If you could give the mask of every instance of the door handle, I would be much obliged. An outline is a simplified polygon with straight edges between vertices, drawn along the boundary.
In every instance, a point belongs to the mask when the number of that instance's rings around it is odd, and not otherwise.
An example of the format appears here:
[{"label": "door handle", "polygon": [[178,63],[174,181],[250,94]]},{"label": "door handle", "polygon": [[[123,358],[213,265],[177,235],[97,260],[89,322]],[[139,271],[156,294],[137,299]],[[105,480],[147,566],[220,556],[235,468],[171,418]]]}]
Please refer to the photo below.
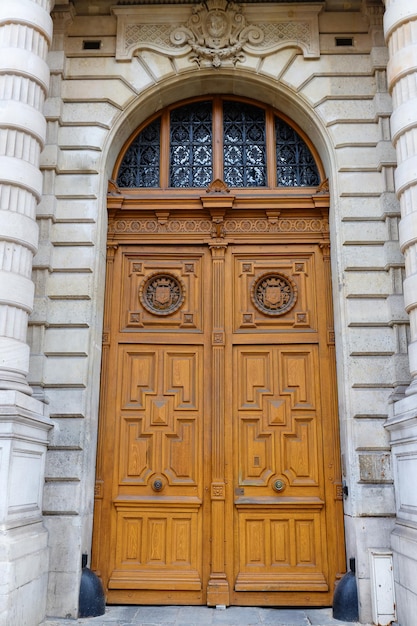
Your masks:
[{"label": "door handle", "polygon": [[162,480],[160,479],[155,479],[152,484],[152,489],[157,492],[161,491],[163,489],[164,485]]},{"label": "door handle", "polygon": [[282,492],[285,488],[286,486],[283,480],[277,479],[272,483],[272,487],[277,493]]}]

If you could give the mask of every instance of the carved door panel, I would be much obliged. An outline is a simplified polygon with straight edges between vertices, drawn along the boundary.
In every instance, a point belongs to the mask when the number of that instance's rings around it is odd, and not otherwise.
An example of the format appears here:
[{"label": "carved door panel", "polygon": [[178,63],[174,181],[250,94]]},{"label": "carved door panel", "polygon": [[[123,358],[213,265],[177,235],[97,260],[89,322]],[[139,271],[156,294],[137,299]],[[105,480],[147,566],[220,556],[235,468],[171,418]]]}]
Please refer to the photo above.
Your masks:
[{"label": "carved door panel", "polygon": [[323,255],[318,245],[261,247],[231,247],[234,301],[231,313],[232,373],[230,380],[233,389],[231,434],[234,445],[233,455],[234,563],[232,604],[276,604],[331,603],[334,583],[340,563],[341,504],[335,474],[339,462],[333,451],[336,431],[334,384],[330,353],[332,346],[329,320],[326,309],[326,286]]},{"label": "carved door panel", "polygon": [[204,470],[205,402],[203,391],[205,362],[207,351],[203,332],[204,316],[202,277],[207,270],[203,250],[187,250],[183,254],[176,248],[162,250],[156,247],[139,249],[118,248],[114,261],[112,294],[108,301],[111,312],[107,386],[103,392],[105,430],[101,463],[103,468],[103,519],[102,537],[96,550],[109,602],[160,602],[162,593],[164,603],[202,603],[204,578],[203,551]]},{"label": "carved door panel", "polygon": [[331,603],[334,580],[343,569],[343,541],[337,441],[329,286],[323,251],[315,244],[279,245],[233,244],[219,238],[200,245],[121,245],[109,259],[102,386],[102,415],[94,537],[95,568],[104,581],[108,602],[171,604],[315,605]]},{"label": "carved door panel", "polygon": [[328,586],[324,569],[326,561],[324,502],[322,495],[322,452],[318,378],[317,346],[289,346],[285,348],[259,345],[255,346],[236,347],[234,365],[237,381],[235,412],[236,418],[234,439],[239,442],[239,453],[236,458],[238,481],[235,500],[236,512],[238,556],[238,571],[235,586],[236,591],[268,589],[278,591],[297,589],[327,591]]},{"label": "carved door panel", "polygon": [[122,346],[119,353],[120,393],[118,397],[119,417],[118,446],[119,450],[118,493],[114,504],[116,512],[116,560],[109,584],[111,590],[133,585],[137,589],[201,589],[201,558],[198,546],[201,540],[201,447],[202,383],[200,363],[202,356],[201,346],[188,347],[172,346]]}]

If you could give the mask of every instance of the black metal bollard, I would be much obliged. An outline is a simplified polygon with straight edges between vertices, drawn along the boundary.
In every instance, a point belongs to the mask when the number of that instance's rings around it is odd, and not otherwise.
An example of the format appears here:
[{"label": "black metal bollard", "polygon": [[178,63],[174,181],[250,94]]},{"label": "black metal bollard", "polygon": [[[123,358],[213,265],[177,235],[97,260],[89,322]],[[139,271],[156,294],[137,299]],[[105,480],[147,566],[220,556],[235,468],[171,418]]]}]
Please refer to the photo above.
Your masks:
[{"label": "black metal bollard", "polygon": [[357,585],[355,573],[355,559],[353,558],[349,561],[350,567],[350,571],[344,575],[336,587],[333,599],[333,616],[335,619],[353,622],[359,620]]},{"label": "black metal bollard", "polygon": [[87,562],[87,555],[82,555],[82,571],[79,596],[79,617],[94,617],[102,615],[105,613],[105,599],[102,585],[100,579],[86,566]]}]

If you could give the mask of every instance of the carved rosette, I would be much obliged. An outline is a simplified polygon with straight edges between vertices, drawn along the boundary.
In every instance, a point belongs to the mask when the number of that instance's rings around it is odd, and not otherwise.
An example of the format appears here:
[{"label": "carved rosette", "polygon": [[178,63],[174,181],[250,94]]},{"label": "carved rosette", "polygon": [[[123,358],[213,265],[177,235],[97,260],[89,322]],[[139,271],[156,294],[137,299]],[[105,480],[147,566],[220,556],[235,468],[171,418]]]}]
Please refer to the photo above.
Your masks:
[{"label": "carved rosette", "polygon": [[[227,218],[223,220],[222,225],[223,233],[227,235],[234,235],[252,233],[326,233],[328,228],[327,220],[319,218],[267,218],[261,217],[259,218]],[[116,219],[109,222],[109,234],[140,234],[144,235],[163,234],[197,234],[210,236],[213,229],[213,221],[207,218],[195,219],[172,218],[163,223],[155,219],[150,218]]]},{"label": "carved rosette", "polygon": [[195,7],[192,15],[186,25],[178,27],[171,33],[170,40],[174,45],[181,46],[188,44],[194,53],[190,59],[200,66],[205,60],[214,67],[220,67],[226,60],[234,65],[238,61],[244,62],[245,58],[242,49],[247,44],[256,45],[262,43],[265,33],[256,25],[247,25],[240,6],[226,0],[210,0]]},{"label": "carved rosette", "polygon": [[254,305],[261,313],[272,316],[277,316],[285,314],[295,306],[297,299],[297,288],[294,282],[287,276],[281,273],[273,272],[268,272],[258,277],[254,282],[251,289],[251,298]]},{"label": "carved rosette", "polygon": [[144,308],[149,312],[155,315],[163,316],[172,314],[182,306],[185,296],[185,288],[183,283],[175,274],[156,272],[146,277],[139,287],[139,298]]}]

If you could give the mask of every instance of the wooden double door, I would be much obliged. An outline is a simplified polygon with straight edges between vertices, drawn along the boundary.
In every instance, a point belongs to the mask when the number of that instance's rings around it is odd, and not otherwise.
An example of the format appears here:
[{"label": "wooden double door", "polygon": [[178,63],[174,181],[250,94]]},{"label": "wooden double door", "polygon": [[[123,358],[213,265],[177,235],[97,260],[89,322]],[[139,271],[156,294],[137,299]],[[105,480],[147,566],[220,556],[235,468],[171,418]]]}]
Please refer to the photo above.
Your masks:
[{"label": "wooden double door", "polygon": [[110,247],[107,282],[100,433],[97,473],[93,566],[103,580],[108,602],[146,604],[273,605],[330,605],[335,581],[345,568],[334,367],[334,335],[332,327],[327,247],[316,243],[249,243],[217,238],[182,244],[167,238],[147,244],[122,243]]}]

